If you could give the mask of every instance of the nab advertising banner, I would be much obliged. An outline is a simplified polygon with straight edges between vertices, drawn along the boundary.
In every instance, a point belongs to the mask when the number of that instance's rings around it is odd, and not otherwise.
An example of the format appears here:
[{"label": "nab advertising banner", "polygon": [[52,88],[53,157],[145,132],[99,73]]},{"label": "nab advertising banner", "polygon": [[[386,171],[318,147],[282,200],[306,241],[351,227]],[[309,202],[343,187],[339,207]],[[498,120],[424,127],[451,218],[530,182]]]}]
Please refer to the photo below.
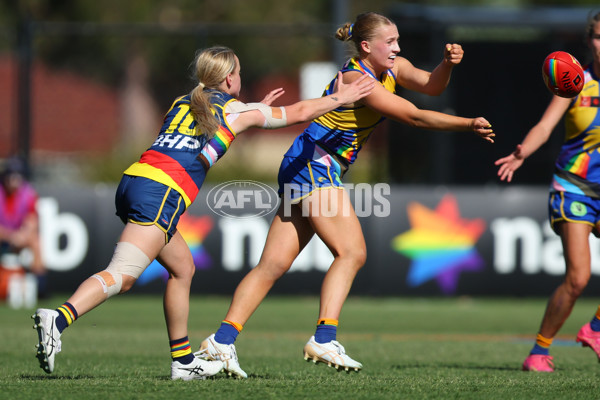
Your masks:
[{"label": "nab advertising banner", "polygon": [[[486,295],[501,296],[549,295],[561,281],[565,270],[560,239],[550,228],[547,216],[547,188],[515,186],[466,187],[392,186],[385,184],[360,184],[346,186],[362,226],[367,245],[367,261],[354,282],[351,295],[434,296]],[[194,203],[181,218],[178,229],[190,247],[197,269],[192,287],[195,294],[232,294],[239,281],[259,261],[272,218],[280,200],[273,187],[254,181],[233,181],[214,186],[205,185]],[[72,292],[84,279],[106,267],[122,228],[121,221],[114,215],[114,194],[116,186],[62,187],[38,185],[43,257],[50,272],[49,283],[54,292]],[[334,257],[316,236],[296,259],[289,272],[276,283],[271,294],[318,294],[322,280]],[[133,291],[148,293],[162,293],[167,277],[165,269],[154,260],[140,278]],[[585,294],[597,294],[600,284],[600,242],[591,235],[592,278]]]}]

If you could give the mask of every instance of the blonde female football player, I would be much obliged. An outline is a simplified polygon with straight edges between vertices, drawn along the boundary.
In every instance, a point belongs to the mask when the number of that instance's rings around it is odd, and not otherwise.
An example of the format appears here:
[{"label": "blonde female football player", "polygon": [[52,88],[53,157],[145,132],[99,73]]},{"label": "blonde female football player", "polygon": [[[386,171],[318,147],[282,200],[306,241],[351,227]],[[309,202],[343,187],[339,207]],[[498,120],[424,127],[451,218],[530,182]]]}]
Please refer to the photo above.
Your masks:
[{"label": "blonde female football player", "polygon": [[195,268],[190,250],[176,227],[180,216],[194,200],[210,167],[225,154],[236,135],[251,127],[273,129],[309,120],[338,107],[358,100],[371,92],[375,83],[369,79],[339,84],[335,92],[325,97],[303,101],[285,107],[269,107],[271,103],[283,93],[281,89],[274,90],[260,103],[242,103],[236,99],[241,89],[240,64],[238,58],[231,49],[224,47],[212,47],[200,52],[195,59],[195,71],[198,84],[188,95],[177,98],[165,116],[164,123],[156,140],[140,159],[126,170],[116,193],[117,214],[125,224],[109,265],[83,282],[71,297],[55,310],[38,309],[33,316],[38,333],[38,357],[41,367],[48,373],[53,372],[56,353],[61,350],[61,335],[66,327],[110,297],[128,291],[153,259],[157,259],[170,273],[164,295],[164,311],[171,350],[171,379],[203,379],[222,370],[222,361],[208,361],[198,358],[192,353],[187,332],[190,287]]},{"label": "blonde female football player", "polygon": [[463,51],[458,44],[447,44],[444,48],[443,60],[432,73],[414,67],[406,58],[400,57],[399,36],[396,24],[378,13],[366,13],[358,16],[354,24],[347,23],[337,30],[336,38],[353,44],[356,55],[345,64],[326,90],[326,94],[330,93],[336,82],[351,83],[367,75],[377,81],[373,92],[361,100],[336,109],[314,120],[310,125],[295,141],[284,157],[279,173],[280,194],[284,196],[282,204],[272,222],[262,256],[258,265],[245,276],[236,289],[232,303],[218,330],[203,342],[201,349],[207,356],[225,361],[225,369],[231,374],[241,377],[248,376],[240,367],[234,345],[238,334],[274,284],[291,266],[293,261],[316,233],[332,252],[334,260],[324,278],[322,285],[316,331],[304,347],[305,358],[348,370],[361,370],[362,364],[345,354],[345,349],[336,339],[338,321],[341,310],[356,275],[366,260],[366,247],[360,224],[341,181],[342,175],[356,159],[358,152],[376,126],[387,117],[415,127],[433,130],[473,132],[486,141],[493,142],[494,133],[489,122],[484,118],[464,118],[418,108],[405,99],[395,94],[396,85],[430,95],[440,95],[447,86],[453,67],[462,61]]},{"label": "blonde female football player", "polygon": [[[600,13],[596,13],[589,21],[586,29],[588,46],[591,51],[592,62],[584,67],[585,82],[582,92],[573,99],[554,96],[538,123],[532,127],[513,153],[496,161],[499,166],[498,174],[501,180],[511,182],[514,174],[524,161],[547,141],[557,124],[564,116],[566,131],[565,140],[555,164],[555,171],[549,193],[549,218],[554,231],[561,237],[566,267],[566,274],[564,280],[550,297],[533,347],[523,363],[522,370],[529,371],[554,372],[553,358],[549,353],[553,339],[569,316],[578,298],[588,284],[591,274],[591,257],[588,237],[592,232],[596,236],[600,235],[600,134],[598,127],[600,118],[598,99],[600,92]],[[591,347],[600,359],[600,306],[590,323],[584,324],[577,335],[576,340],[586,346]]]}]

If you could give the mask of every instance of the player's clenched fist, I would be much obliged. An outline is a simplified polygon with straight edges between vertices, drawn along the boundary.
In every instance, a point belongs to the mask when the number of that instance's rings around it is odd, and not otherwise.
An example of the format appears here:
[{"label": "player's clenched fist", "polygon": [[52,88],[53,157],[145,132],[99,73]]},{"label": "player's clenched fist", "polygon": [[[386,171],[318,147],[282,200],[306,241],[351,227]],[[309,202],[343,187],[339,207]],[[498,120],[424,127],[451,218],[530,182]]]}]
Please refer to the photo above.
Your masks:
[{"label": "player's clenched fist", "polygon": [[444,61],[449,64],[453,65],[458,65],[461,61],[463,57],[464,51],[461,45],[457,44],[446,44],[444,55]]}]

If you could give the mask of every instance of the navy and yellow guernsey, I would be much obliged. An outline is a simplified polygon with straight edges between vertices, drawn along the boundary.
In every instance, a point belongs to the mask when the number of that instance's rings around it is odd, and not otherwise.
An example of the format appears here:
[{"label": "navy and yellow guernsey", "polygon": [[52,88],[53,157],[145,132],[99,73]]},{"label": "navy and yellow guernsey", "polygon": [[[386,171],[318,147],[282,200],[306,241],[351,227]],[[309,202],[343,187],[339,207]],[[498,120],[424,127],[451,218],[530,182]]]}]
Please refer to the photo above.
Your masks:
[{"label": "navy and yellow guernsey", "polygon": [[600,199],[600,91],[599,78],[593,74],[592,63],[584,68],[585,83],[581,93],[573,99],[565,115],[565,139],[555,164],[555,172],[553,177],[552,188],[557,191],[574,193]]},{"label": "navy and yellow guernsey", "polygon": [[[285,156],[293,157],[306,156],[302,151],[301,147],[304,140],[309,140],[317,144],[331,154],[335,154],[340,159],[347,164],[352,164],[356,159],[358,153],[374,129],[378,125],[386,118],[368,107],[361,105],[353,108],[346,108],[340,107],[313,120],[303,133],[296,140]],[[396,78],[391,70],[387,70],[378,77],[358,59],[352,58],[343,65],[341,72],[357,71],[363,74],[367,74],[381,83],[385,89],[392,93],[396,93]],[[337,75],[326,88],[323,95],[331,95],[337,79]]]},{"label": "navy and yellow guernsey", "polygon": [[142,155],[139,161],[131,165],[123,174],[144,177],[165,185],[177,191],[183,198],[187,208],[195,199],[204,181],[208,170],[228,149],[236,134],[227,123],[224,111],[228,104],[237,100],[228,94],[217,91],[212,91],[211,103],[216,117],[220,122],[219,129],[211,139],[201,132],[197,132],[196,123],[190,109],[190,95],[182,96],[176,99],[165,116],[163,125],[157,138],[151,146]]}]

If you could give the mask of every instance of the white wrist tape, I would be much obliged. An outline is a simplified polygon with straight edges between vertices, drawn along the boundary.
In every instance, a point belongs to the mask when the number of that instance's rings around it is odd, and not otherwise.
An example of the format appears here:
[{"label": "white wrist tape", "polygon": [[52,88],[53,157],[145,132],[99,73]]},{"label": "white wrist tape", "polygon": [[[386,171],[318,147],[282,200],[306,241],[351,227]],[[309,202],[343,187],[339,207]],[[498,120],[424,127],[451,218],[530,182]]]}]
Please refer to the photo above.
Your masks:
[{"label": "white wrist tape", "polygon": [[287,119],[285,107],[271,107],[262,103],[245,103],[238,101],[233,101],[226,106],[225,113],[240,113],[257,110],[263,114],[265,121],[262,128],[271,129],[275,129],[287,126]]}]

